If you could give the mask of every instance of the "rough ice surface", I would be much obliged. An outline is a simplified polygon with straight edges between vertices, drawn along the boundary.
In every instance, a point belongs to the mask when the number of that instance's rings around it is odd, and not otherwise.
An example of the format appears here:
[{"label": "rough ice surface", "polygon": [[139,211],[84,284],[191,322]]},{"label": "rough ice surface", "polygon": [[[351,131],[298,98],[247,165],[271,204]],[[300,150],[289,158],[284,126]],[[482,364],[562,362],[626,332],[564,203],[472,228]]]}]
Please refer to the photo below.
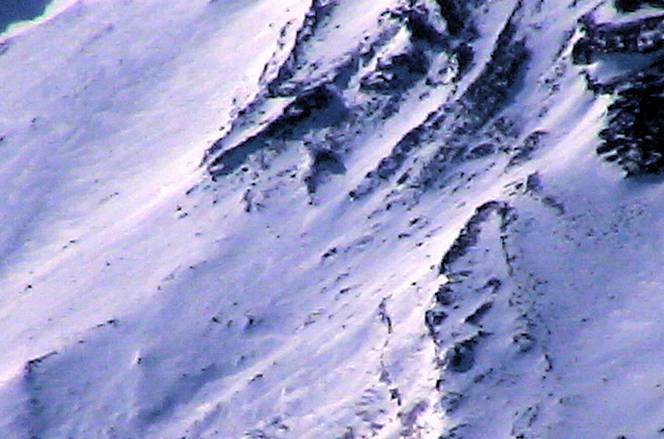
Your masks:
[{"label": "rough ice surface", "polygon": [[232,438],[646,439],[664,436],[664,348],[664,185],[664,4],[658,0],[94,0],[4,3],[0,9],[0,439],[84,438]]}]

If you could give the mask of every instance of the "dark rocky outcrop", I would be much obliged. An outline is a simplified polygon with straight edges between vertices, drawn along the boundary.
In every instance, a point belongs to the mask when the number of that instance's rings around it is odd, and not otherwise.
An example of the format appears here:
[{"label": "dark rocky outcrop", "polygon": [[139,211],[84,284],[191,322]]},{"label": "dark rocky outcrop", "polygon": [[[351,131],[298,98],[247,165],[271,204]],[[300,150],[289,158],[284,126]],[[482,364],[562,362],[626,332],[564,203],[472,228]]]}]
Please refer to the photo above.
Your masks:
[{"label": "dark rocky outcrop", "polygon": [[620,164],[629,176],[648,174],[661,174],[664,170],[664,93],[664,68],[661,64],[626,80],[615,90],[615,99],[608,109],[607,127],[600,132],[600,137],[603,142],[597,149],[598,153],[603,155],[608,160]]},{"label": "dark rocky outcrop", "polygon": [[311,194],[315,193],[318,187],[328,175],[342,174],[347,171],[339,154],[332,150],[328,149],[319,149],[312,151],[312,163],[308,174],[304,179],[309,193]]},{"label": "dark rocky outcrop", "polygon": [[[606,82],[587,75],[589,88],[595,92],[613,95],[614,101],[609,105],[606,128],[600,132],[602,143],[596,150],[609,161],[618,163],[629,176],[648,174],[660,174],[664,169],[664,132],[661,122],[664,118],[664,14],[615,25],[610,23],[596,24],[591,16],[584,17],[582,24],[586,34],[574,47],[573,58],[575,63],[582,64],[610,62],[617,56],[640,57],[628,67],[626,72]],[[622,9],[631,10],[641,2],[622,2]]]},{"label": "dark rocky outcrop", "polygon": [[297,33],[294,46],[285,62],[280,67],[276,77],[267,86],[267,90],[271,96],[287,96],[292,94],[294,90],[294,85],[288,82],[294,75],[298,67],[304,62],[304,51],[307,43],[323,25],[325,20],[332,12],[337,3],[324,0],[313,0],[309,10],[306,14],[302,25]]},{"label": "dark rocky outcrop", "polygon": [[[230,174],[238,168],[253,154],[264,148],[279,149],[284,141],[302,137],[304,133],[313,131],[340,123],[347,115],[347,109],[341,97],[332,86],[322,85],[299,95],[295,100],[284,109],[283,113],[257,134],[235,146],[223,151],[210,163],[209,168],[214,178]],[[222,138],[210,150],[221,150],[226,139]]]},{"label": "dark rocky outcrop", "polygon": [[655,52],[664,48],[664,15],[655,16],[620,24],[606,23],[595,23],[591,14],[581,18],[581,26],[585,34],[575,45],[573,49],[573,61],[577,64],[589,64],[596,61],[605,55],[618,54],[632,54],[636,53],[645,54]]},{"label": "dark rocky outcrop", "polygon": [[650,6],[664,8],[664,0],[615,0],[614,4],[617,10],[624,13],[627,12],[633,12],[645,6]]},{"label": "dark rocky outcrop", "polygon": [[462,37],[473,39],[477,34],[477,30],[472,20],[469,20],[471,8],[477,7],[479,2],[475,1],[455,0],[435,0],[440,9],[441,14],[445,20],[447,25],[447,31],[452,35],[456,37]]},{"label": "dark rocky outcrop", "polygon": [[395,93],[402,92],[421,79],[426,75],[429,70],[429,61],[425,52],[420,48],[413,45],[407,50],[390,57],[378,59],[376,70],[361,79],[361,89],[364,91],[373,91],[390,94]]},{"label": "dark rocky outcrop", "polygon": [[471,248],[477,244],[478,237],[481,231],[481,226],[492,213],[499,212],[504,215],[506,212],[507,206],[503,203],[496,201],[490,201],[477,208],[474,215],[468,221],[453,244],[443,258],[441,264],[440,270],[441,274],[449,273],[450,266],[463,256]]}]

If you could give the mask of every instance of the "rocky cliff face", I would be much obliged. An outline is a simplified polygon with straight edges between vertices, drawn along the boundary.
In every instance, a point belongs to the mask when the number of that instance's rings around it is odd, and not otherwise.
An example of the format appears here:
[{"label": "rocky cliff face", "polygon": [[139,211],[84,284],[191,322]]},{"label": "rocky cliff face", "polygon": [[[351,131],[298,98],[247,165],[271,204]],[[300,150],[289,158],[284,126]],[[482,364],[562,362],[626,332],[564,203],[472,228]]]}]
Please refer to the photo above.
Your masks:
[{"label": "rocky cliff face", "polygon": [[664,139],[663,134],[664,5],[660,1],[454,0],[171,1],[61,3],[46,16],[0,35],[0,184],[6,196],[1,200],[0,267],[0,436],[16,438],[592,438],[653,438],[663,434],[662,272]]}]

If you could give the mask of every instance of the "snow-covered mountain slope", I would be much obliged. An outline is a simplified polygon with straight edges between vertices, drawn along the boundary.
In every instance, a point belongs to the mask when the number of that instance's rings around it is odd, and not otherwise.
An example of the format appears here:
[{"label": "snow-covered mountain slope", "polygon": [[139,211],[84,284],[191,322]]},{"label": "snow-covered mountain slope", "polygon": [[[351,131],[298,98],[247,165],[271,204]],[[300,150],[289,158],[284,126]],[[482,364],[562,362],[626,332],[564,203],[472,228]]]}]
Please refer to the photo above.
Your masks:
[{"label": "snow-covered mountain slope", "polygon": [[78,0],[29,5],[22,11],[0,6],[0,274],[0,438],[549,438],[553,439],[654,438],[664,435],[664,299],[664,228],[661,172],[664,168],[664,6],[661,1],[541,0]]}]

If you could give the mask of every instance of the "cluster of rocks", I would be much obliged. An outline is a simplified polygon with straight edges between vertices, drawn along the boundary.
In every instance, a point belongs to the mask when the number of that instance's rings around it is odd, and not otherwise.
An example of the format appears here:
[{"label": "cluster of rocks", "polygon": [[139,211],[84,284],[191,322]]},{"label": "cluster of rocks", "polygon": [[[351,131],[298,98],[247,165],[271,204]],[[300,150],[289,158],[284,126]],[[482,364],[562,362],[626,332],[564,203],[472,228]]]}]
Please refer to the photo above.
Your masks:
[{"label": "cluster of rocks", "polygon": [[[625,171],[628,176],[663,173],[664,169],[664,132],[661,122],[664,118],[664,15],[651,16],[620,24],[598,23],[590,15],[582,18],[582,28],[586,34],[576,44],[573,50],[573,59],[576,64],[584,65],[594,63],[608,62],[619,56],[629,56],[638,57],[638,62],[626,73],[603,83],[589,79],[589,86],[593,91],[612,95],[615,100],[609,105],[606,127],[599,133],[603,143],[596,150],[609,161],[618,163]],[[616,1],[619,10],[632,11],[645,4],[662,7],[662,2]]]}]

